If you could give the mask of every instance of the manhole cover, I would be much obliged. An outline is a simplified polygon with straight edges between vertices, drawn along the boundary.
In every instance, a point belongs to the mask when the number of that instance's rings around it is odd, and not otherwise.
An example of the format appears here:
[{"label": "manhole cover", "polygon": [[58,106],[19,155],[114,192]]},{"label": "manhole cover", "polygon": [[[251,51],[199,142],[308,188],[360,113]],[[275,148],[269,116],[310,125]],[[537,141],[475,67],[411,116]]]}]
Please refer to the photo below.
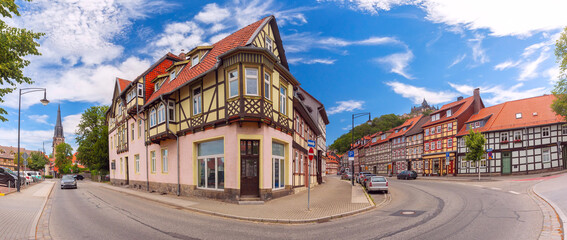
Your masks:
[{"label": "manhole cover", "polygon": [[426,211],[409,210],[399,210],[399,211],[392,213],[391,216],[397,216],[412,217],[416,217],[424,213]]}]

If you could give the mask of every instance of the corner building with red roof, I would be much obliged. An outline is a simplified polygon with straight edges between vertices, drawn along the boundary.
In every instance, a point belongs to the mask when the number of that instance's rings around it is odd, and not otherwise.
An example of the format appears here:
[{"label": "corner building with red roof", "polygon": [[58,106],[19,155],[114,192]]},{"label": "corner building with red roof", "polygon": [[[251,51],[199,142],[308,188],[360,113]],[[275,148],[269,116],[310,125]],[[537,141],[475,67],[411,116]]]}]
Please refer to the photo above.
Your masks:
[{"label": "corner building with red roof", "polygon": [[106,116],[109,128],[111,182],[116,185],[127,185],[131,187],[151,191],[217,198],[229,201],[237,201],[248,198],[265,200],[292,193],[293,178],[293,153],[294,111],[293,106],[294,92],[300,84],[290,72],[275,17],[270,16],[244,27],[211,46],[200,46],[178,56],[168,53],[143,73],[132,81],[117,79],[112,104]]}]

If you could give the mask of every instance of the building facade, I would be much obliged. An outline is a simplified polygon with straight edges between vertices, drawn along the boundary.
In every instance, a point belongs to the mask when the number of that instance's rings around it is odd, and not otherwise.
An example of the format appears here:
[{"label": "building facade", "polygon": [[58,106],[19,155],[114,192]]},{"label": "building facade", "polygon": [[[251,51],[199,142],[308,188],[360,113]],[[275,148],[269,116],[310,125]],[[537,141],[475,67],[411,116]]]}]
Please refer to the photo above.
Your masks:
[{"label": "building facade", "polygon": [[391,149],[392,153],[391,154],[392,174],[397,174],[405,170],[409,170],[409,160],[407,152],[407,138],[406,133],[414,127],[417,122],[422,118],[419,116],[408,119],[401,125],[392,129],[393,133],[389,136]]},{"label": "building facade", "polygon": [[113,103],[107,114],[109,129],[111,180],[113,184],[154,191],[217,198],[229,201],[238,201],[244,199],[258,199],[265,200],[290,194],[294,183],[293,139],[294,131],[294,89],[298,89],[299,83],[290,72],[275,18],[270,16],[249,25],[241,29],[210,46],[200,46],[179,55],[167,54],[132,82],[117,78]]},{"label": "building facade", "polygon": [[315,121],[309,113],[309,109],[305,106],[304,102],[305,98],[296,93],[294,97],[293,105],[294,113],[294,124],[293,147],[293,163],[292,170],[293,174],[292,185],[294,187],[306,187],[309,180],[310,187],[317,182],[317,161],[310,161],[308,157],[308,152],[309,148],[308,143],[309,140],[315,141],[321,135],[320,128],[317,127]]},{"label": "building facade", "polygon": [[407,156],[408,162],[408,166],[409,170],[415,171],[419,174],[423,174],[424,168],[424,163],[422,157],[424,147],[423,140],[423,130],[422,126],[430,120],[430,118],[426,116],[422,116],[414,126],[414,127],[409,130],[405,133],[406,139]]}]

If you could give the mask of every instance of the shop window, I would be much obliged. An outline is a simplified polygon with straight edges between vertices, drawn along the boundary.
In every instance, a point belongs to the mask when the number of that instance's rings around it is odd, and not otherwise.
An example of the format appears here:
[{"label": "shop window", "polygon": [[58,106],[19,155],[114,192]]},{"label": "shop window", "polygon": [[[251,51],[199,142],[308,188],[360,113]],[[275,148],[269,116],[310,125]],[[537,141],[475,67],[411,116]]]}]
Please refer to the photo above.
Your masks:
[{"label": "shop window", "polygon": [[198,176],[198,188],[217,189],[224,189],[224,140],[222,139],[199,143],[197,147]]},{"label": "shop window", "polygon": [[273,142],[272,145],[272,186],[274,189],[281,188],[285,187],[285,162],[284,145],[279,143]]}]

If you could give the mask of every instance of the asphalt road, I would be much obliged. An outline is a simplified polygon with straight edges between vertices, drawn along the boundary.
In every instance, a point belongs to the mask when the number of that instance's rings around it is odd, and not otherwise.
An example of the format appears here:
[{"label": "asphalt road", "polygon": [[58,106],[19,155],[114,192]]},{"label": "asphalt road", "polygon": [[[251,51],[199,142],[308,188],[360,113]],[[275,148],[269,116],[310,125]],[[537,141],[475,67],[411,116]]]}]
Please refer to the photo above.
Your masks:
[{"label": "asphalt road", "polygon": [[551,177],[547,180],[537,184],[534,189],[540,194],[541,194],[549,201],[554,202],[556,209],[556,211],[560,212],[563,222],[567,222],[567,185],[565,184],[567,181],[567,174],[563,174]]},{"label": "asphalt road", "polygon": [[542,215],[540,210],[526,192],[534,183],[530,182],[483,182],[451,183],[432,181],[398,181],[391,179],[390,186],[392,201],[387,206],[364,213],[327,222],[298,225],[255,223],[210,216],[179,209],[99,187],[86,181],[79,182],[79,188],[70,190],[54,189],[49,227],[53,239],[352,239],[537,239],[542,227]]}]

